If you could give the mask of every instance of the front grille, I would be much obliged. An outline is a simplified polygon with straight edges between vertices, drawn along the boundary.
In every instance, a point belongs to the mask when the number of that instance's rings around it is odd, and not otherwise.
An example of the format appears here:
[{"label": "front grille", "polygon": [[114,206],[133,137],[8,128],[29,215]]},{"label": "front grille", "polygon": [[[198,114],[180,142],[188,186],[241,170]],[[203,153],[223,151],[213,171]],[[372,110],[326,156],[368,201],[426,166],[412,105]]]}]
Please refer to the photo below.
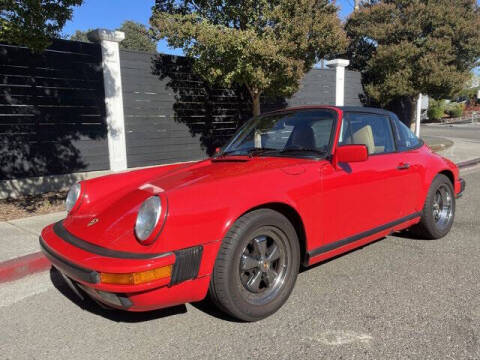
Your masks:
[{"label": "front grille", "polygon": [[196,278],[199,270],[203,248],[202,246],[194,247],[176,251],[174,251],[176,258],[172,273],[171,280],[171,285],[177,284],[187,280]]}]

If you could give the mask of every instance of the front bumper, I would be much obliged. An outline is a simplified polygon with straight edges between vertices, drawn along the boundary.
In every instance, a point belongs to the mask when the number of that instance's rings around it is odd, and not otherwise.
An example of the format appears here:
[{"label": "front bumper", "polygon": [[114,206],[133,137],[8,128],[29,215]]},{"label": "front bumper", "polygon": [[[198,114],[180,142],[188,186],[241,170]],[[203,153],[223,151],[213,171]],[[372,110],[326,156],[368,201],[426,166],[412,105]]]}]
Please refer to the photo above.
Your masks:
[{"label": "front bumper", "polygon": [[[177,250],[161,254],[133,254],[121,253],[94,245],[74,236],[57,223],[44,229],[40,238],[40,244],[42,252],[63,275],[72,280],[74,286],[78,286],[94,299],[112,307],[133,311],[147,311],[200,300],[204,298],[208,289],[209,280],[219,245],[217,241],[190,248]],[[134,285],[105,284],[101,282],[101,273],[128,273],[144,271],[172,265],[171,276],[146,283]]]}]

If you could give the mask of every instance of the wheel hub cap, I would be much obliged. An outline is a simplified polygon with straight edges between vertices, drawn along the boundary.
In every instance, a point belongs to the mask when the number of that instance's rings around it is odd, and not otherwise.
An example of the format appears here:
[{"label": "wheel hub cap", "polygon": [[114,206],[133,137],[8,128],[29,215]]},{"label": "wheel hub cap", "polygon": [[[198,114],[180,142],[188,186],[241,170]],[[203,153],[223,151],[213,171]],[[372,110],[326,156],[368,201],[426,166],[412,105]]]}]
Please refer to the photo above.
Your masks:
[{"label": "wheel hub cap", "polygon": [[442,229],[446,227],[450,221],[453,215],[452,195],[448,186],[444,184],[439,187],[436,192],[434,198],[432,206],[432,213],[436,226]]},{"label": "wheel hub cap", "polygon": [[241,257],[240,264],[240,279],[244,289],[249,294],[262,297],[273,293],[281,287],[284,281],[286,262],[285,246],[281,240],[276,237],[274,233],[256,236],[248,242]]}]

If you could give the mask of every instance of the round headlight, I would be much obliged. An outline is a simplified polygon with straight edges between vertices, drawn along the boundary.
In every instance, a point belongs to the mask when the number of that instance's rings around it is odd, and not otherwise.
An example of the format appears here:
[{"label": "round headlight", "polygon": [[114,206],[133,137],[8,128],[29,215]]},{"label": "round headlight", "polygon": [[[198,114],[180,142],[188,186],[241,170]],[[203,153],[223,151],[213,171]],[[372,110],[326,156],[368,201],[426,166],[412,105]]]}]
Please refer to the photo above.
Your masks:
[{"label": "round headlight", "polygon": [[135,233],[138,239],[142,242],[148,239],[157,225],[161,212],[162,208],[160,198],[157,196],[151,196],[143,202],[139,210],[136,221],[135,228]]},{"label": "round headlight", "polygon": [[81,187],[80,183],[75,183],[70,189],[67,195],[66,200],[66,208],[67,212],[70,212],[73,208],[77,202],[80,196],[81,191]]}]

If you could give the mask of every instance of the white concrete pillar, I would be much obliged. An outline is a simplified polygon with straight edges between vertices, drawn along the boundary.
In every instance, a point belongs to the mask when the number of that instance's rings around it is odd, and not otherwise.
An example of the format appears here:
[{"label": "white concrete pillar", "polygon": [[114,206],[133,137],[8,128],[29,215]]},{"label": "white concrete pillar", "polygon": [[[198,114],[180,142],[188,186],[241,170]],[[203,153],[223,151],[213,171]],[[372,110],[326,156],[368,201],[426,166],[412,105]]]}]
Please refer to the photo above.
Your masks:
[{"label": "white concrete pillar", "polygon": [[125,37],[124,32],[102,29],[97,29],[88,33],[88,40],[101,44],[102,56],[102,62],[104,82],[106,113],[106,119],[108,131],[108,142],[110,169],[114,171],[123,170],[127,168],[127,162],[124,118],[122,88],[119,49],[119,44]]},{"label": "white concrete pillar", "polygon": [[326,65],[331,68],[335,68],[336,74],[335,97],[335,106],[344,106],[345,81],[345,68],[349,65],[350,61],[343,59],[335,59],[327,62]]},{"label": "white concrete pillar", "polygon": [[415,129],[415,133],[417,137],[420,137],[420,128],[421,118],[422,100],[422,94],[419,94],[417,101],[416,108],[416,116]]}]

